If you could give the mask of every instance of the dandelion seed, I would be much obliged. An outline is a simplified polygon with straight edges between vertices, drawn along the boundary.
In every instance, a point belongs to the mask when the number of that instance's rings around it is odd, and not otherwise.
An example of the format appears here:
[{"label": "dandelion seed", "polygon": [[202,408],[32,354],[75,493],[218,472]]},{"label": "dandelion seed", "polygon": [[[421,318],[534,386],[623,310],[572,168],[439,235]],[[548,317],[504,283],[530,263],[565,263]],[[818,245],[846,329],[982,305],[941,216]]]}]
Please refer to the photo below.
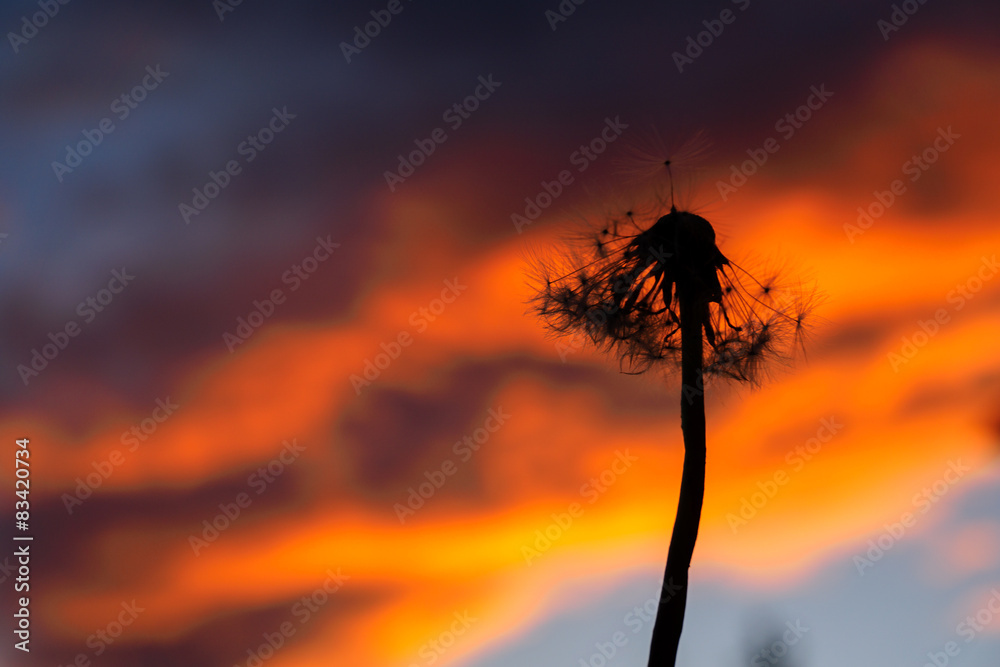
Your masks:
[{"label": "dandelion seed", "polygon": [[[770,275],[764,283],[728,259],[716,245],[714,228],[704,217],[672,207],[651,221],[628,217],[628,227],[605,226],[589,237],[589,245],[582,253],[572,252],[554,262],[538,262],[535,267],[537,282],[542,285],[531,302],[535,311],[556,334],[571,334],[586,330],[597,347],[618,357],[629,372],[643,372],[671,358],[660,351],[678,342],[681,292],[685,290],[693,301],[706,343],[704,366],[706,374],[757,383],[760,357],[781,359],[790,355],[785,336],[772,335],[761,341],[751,339],[764,323],[773,330],[806,333],[813,305],[805,298],[775,298],[783,289],[780,275]],[[582,321],[574,318],[575,313],[603,313],[602,324],[595,327],[592,316]],[[753,363],[742,360],[736,350],[750,351],[752,342],[755,356]],[[650,340],[659,340],[663,345],[651,345]]]}]

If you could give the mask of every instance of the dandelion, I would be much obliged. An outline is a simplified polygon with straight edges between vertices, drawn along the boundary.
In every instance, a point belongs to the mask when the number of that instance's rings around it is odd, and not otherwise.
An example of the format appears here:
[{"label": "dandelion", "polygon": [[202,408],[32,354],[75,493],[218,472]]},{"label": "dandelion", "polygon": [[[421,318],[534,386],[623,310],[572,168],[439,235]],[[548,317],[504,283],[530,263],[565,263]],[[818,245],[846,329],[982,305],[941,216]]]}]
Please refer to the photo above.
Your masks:
[{"label": "dandelion", "polygon": [[643,373],[654,368],[682,372],[681,421],[685,452],[678,510],[669,548],[660,608],[654,627],[649,666],[674,665],[684,617],[690,561],[696,541],[704,493],[706,444],[704,378],[719,378],[757,386],[773,361],[788,362],[803,348],[816,300],[814,292],[789,282],[778,270],[757,278],[726,256],[717,246],[715,230],[707,219],[690,211],[677,209],[674,193],[673,161],[643,153],[637,163],[644,173],[657,168],[670,185],[670,197],[652,196],[654,205],[641,212],[630,208],[604,217],[592,231],[574,240],[563,253],[534,262],[535,294],[531,302],[534,311],[555,334],[583,336],[597,348],[617,358],[623,373]]}]

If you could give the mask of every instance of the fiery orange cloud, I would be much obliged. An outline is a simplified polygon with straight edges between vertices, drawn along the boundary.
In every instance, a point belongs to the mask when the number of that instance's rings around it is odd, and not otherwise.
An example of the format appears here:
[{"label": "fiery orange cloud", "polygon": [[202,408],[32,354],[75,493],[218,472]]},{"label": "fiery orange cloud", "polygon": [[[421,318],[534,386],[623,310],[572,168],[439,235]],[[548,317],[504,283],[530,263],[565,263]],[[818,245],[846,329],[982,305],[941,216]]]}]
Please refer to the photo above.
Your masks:
[{"label": "fiery orange cloud", "polygon": [[[443,659],[453,662],[531,626],[547,608],[537,601],[599,569],[620,575],[661,566],[675,507],[681,460],[677,390],[669,381],[618,377],[613,363],[584,348],[562,360],[555,344],[526,313],[525,246],[550,247],[558,237],[550,218],[473,253],[456,243],[426,244],[419,258],[406,253],[421,222],[453,218],[458,205],[406,190],[373,202],[400,233],[383,248],[366,297],[347,320],[264,328],[233,356],[223,352],[171,394],[182,406],[134,452],[127,451],[120,436],[145,413],[107,418],[78,441],[47,427],[42,418],[9,418],[1,429],[6,437],[33,437],[38,496],[57,502],[117,449],[125,459],[93,494],[125,501],[136,491],[194,491],[228,479],[237,484],[279,454],[284,440],[296,439],[307,448],[294,468],[302,487],[275,510],[252,507],[198,557],[187,540],[215,510],[215,502],[156,526],[124,521],[101,528],[79,566],[92,573],[119,561],[120,568],[96,589],[74,573],[40,595],[39,609],[66,639],[85,635],[125,598],[139,598],[149,611],[124,642],[175,637],[240,608],[287,605],[317,589],[331,567],[351,577],[329,609],[355,603],[351,615],[319,616],[302,641],[276,658],[274,665],[320,665],[333,648],[345,664],[403,664],[421,661],[420,648],[449,628],[454,614],[468,609],[481,618]],[[850,547],[916,507],[912,498],[960,459],[973,470],[950,493],[975,483],[996,456],[996,437],[984,419],[996,411],[1000,277],[984,279],[978,271],[1000,245],[995,202],[964,197],[981,189],[997,147],[994,125],[996,65],[973,70],[964,56],[940,57],[941,47],[928,44],[875,68],[862,101],[836,113],[859,120],[845,132],[860,139],[833,162],[857,170],[810,191],[782,191],[769,176],[738,195],[723,227],[723,251],[735,258],[773,250],[809,267],[827,297],[809,360],[755,391],[710,388],[708,483],[696,567],[751,583],[791,581],[831,558],[851,558]],[[424,471],[419,465],[394,496],[375,499],[356,492],[355,464],[339,430],[345,413],[369,406],[374,392],[446,391],[448,372],[471,360],[532,360],[534,370],[512,370],[492,389],[480,412],[502,405],[513,417],[405,526],[392,510]],[[852,243],[844,228],[870,200],[865,190],[898,177],[902,162],[947,123],[968,134],[924,177],[944,200],[960,197],[937,217],[934,229],[915,217],[907,195]],[[926,76],[941,84],[919,88],[945,97],[961,89],[967,100],[959,117],[926,113],[893,136],[879,134],[886,118],[898,119]],[[976,550],[995,550],[995,535],[985,528],[961,535],[947,556],[963,572],[985,567]],[[626,450],[637,460],[591,502],[593,483]],[[536,538],[575,502],[584,512],[542,550]],[[903,349],[942,308],[948,316],[910,358]],[[396,342],[401,353],[369,381],[365,365]],[[592,370],[599,379],[576,383],[559,377],[552,368]],[[954,291],[978,274],[982,285],[967,298]],[[427,455],[434,465],[450,455],[447,441]],[[805,452],[826,421],[841,425]],[[631,411],[613,405],[619,395],[638,402]],[[449,280],[465,287],[445,300]],[[842,185],[860,196],[845,202]]]}]

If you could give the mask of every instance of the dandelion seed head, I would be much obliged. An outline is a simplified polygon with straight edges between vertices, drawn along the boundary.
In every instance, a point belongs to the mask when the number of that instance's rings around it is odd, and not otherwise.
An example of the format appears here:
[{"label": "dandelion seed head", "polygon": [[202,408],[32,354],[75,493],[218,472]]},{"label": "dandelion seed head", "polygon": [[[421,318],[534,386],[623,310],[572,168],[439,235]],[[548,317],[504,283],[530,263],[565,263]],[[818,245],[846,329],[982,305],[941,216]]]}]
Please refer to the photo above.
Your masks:
[{"label": "dandelion seed head", "polygon": [[[548,261],[535,262],[537,291],[530,304],[554,334],[584,334],[595,347],[618,358],[621,372],[641,373],[655,367],[671,370],[679,368],[681,320],[678,286],[702,304],[687,313],[699,312],[704,352],[703,370],[706,375],[758,385],[772,361],[786,362],[794,356],[795,348],[802,349],[816,301],[815,292],[791,285],[781,267],[771,269],[760,280],[724,255],[717,244],[715,229],[707,219],[655,194],[649,207],[615,206],[603,215],[593,231],[579,236],[575,245],[565,248]],[[674,158],[646,156],[648,165],[654,163],[672,179]]]}]

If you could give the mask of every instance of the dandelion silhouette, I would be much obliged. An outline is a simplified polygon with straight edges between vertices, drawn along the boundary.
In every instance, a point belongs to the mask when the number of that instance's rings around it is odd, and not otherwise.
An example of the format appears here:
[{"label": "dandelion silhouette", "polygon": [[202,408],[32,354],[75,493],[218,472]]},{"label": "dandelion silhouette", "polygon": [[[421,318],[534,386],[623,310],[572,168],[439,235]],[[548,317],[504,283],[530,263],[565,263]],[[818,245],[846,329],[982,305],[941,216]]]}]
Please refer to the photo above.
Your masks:
[{"label": "dandelion silhouette", "polygon": [[618,358],[623,373],[643,373],[657,366],[669,371],[680,368],[682,384],[681,421],[685,452],[678,509],[670,543],[659,609],[654,627],[649,662],[650,667],[674,666],[683,623],[690,563],[697,536],[704,493],[706,450],[704,377],[717,377],[757,386],[771,360],[790,361],[798,347],[802,349],[816,295],[800,287],[788,287],[778,272],[759,280],[725,256],[718,248],[714,228],[703,216],[676,208],[672,159],[659,157],[656,165],[670,184],[669,211],[656,200],[650,211],[625,210],[621,215],[609,215],[597,228],[551,258],[538,259],[533,266],[536,292],[531,301],[534,310],[554,333],[584,335],[598,348]]}]

